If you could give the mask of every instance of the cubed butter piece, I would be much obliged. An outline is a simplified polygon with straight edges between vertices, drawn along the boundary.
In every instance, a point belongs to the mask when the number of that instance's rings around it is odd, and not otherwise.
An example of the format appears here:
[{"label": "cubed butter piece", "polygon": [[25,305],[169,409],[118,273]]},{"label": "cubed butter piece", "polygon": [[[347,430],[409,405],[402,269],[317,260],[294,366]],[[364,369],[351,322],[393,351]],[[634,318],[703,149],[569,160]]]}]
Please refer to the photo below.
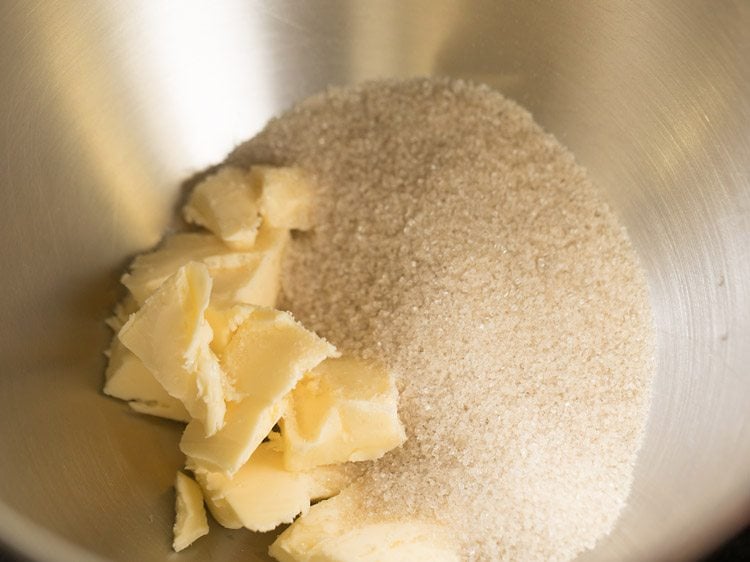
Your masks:
[{"label": "cubed butter piece", "polygon": [[405,441],[405,432],[397,414],[398,394],[393,375],[376,363],[345,357],[324,361],[300,381],[292,392],[289,403],[281,422],[286,468],[295,471],[304,470],[320,465],[376,459]]},{"label": "cubed butter piece", "polygon": [[258,447],[247,462],[231,478],[224,474],[207,470],[198,462],[188,461],[188,467],[194,472],[204,491],[205,496],[224,508],[221,515],[233,514],[243,526],[254,531],[265,532],[285,523],[291,523],[297,515],[308,510],[312,501],[333,496],[351,481],[345,466],[323,467],[307,472],[290,472],[284,468],[282,452],[272,442],[266,441]]},{"label": "cubed butter piece", "polygon": [[[205,479],[210,483],[207,487],[208,493],[214,500],[224,500],[232,509],[244,527],[254,531],[264,532],[269,531],[284,523],[291,523],[296,516],[310,508],[310,481],[304,474],[288,472],[284,469],[282,454],[276,451],[267,442],[260,444],[247,462],[230,478],[220,473],[213,473]],[[200,470],[196,470],[196,475],[200,474]]]},{"label": "cubed butter piece", "polygon": [[254,258],[253,262],[240,263],[234,267],[230,267],[223,258],[217,260],[214,268],[214,259],[207,259],[206,262],[212,270],[212,274],[215,280],[212,300],[216,305],[226,307],[240,303],[271,307],[275,306],[280,287],[280,278],[283,255],[290,237],[288,231],[263,226],[260,230],[254,247],[246,253]]},{"label": "cubed butter piece", "polygon": [[174,535],[173,544],[173,549],[178,552],[186,548],[196,540],[209,532],[208,522],[203,504],[203,499],[200,487],[195,481],[183,473],[178,471],[175,484],[176,496],[176,516],[173,531]]},{"label": "cubed butter piece", "polygon": [[130,291],[138,305],[142,305],[161,285],[166,279],[175,273],[183,266],[192,261],[199,262],[211,257],[216,261],[227,255],[232,255],[236,253],[225,245],[215,236],[209,234],[187,233],[179,233],[167,238],[161,246],[155,251],[139,255],[134,259],[130,267],[130,272],[123,275],[122,282]]},{"label": "cubed butter piece", "polygon": [[270,404],[250,398],[246,398],[239,402],[228,402],[224,427],[212,436],[206,437],[201,423],[195,420],[191,421],[187,426],[179,444],[181,451],[187,456],[198,460],[207,467],[214,471],[234,474],[248,459],[278,421],[283,411],[283,401],[278,401]]},{"label": "cubed butter piece", "polygon": [[227,308],[211,306],[206,310],[205,316],[213,332],[213,337],[210,346],[217,356],[221,356],[238,327],[243,324],[256,308],[254,306],[246,304],[238,304]]},{"label": "cubed butter piece", "polygon": [[215,234],[231,247],[240,249],[251,247],[254,243],[261,221],[259,213],[260,199],[260,188],[247,171],[239,168],[228,166],[211,175],[195,186],[183,211],[183,215],[188,222],[203,226]]},{"label": "cubed butter piece", "polygon": [[234,529],[239,529],[243,527],[243,524],[236,513],[225,499],[215,499],[205,495],[205,487],[204,489],[204,498],[209,510],[216,521],[225,528]]},{"label": "cubed butter piece", "polygon": [[304,472],[309,478],[309,493],[311,502],[330,498],[336,495],[353,481],[357,476],[362,474],[361,466],[350,464],[340,464],[316,467]]},{"label": "cubed butter piece", "polygon": [[225,307],[239,302],[267,306],[274,306],[279,288],[279,274],[281,261],[289,236],[288,231],[265,227],[260,229],[254,246],[250,249],[238,251],[227,246],[213,234],[183,233],[169,237],[160,248],[153,252],[136,257],[131,266],[131,271],[122,277],[122,282],[130,291],[139,306],[161,286],[164,281],[181,267],[192,261],[205,263],[214,282],[211,300]]},{"label": "cubed butter piece", "polygon": [[229,377],[233,379],[238,392],[271,403],[278,401],[291,391],[304,374],[318,365],[325,359],[339,355],[334,346],[297,322],[290,313],[267,308],[257,307],[254,311],[236,331],[224,352],[221,363]]},{"label": "cubed butter piece", "polygon": [[169,395],[181,401],[192,418],[199,421],[206,435],[210,435],[222,428],[225,411],[223,373],[217,359],[209,347],[212,333],[204,314],[208,305],[212,282],[206,266],[195,262],[190,262],[162,284],[137,313],[133,314],[118,335],[121,342],[140,359]]},{"label": "cubed butter piece", "polygon": [[358,510],[354,500],[355,488],[348,488],[337,496],[319,503],[312,507],[279,536],[269,549],[269,553],[280,562],[349,562],[355,560],[359,562],[411,562],[419,560],[429,560],[433,562],[459,562],[458,549],[449,539],[445,529],[437,525],[412,519],[357,523],[357,519],[351,515]]},{"label": "cubed butter piece", "polygon": [[260,211],[264,221],[274,228],[307,230],[312,227],[311,210],[312,189],[306,174],[298,168],[288,167],[255,166],[251,168],[251,173],[261,187]]},{"label": "cubed butter piece", "polygon": [[[210,344],[211,349],[218,357],[222,356],[229,342],[238,328],[252,313],[256,307],[252,305],[242,304],[237,304],[227,308],[214,306],[209,306],[206,311],[205,316],[213,332],[213,337]],[[235,389],[232,382],[228,377],[224,376],[222,379],[224,383],[224,392],[226,400],[236,402],[241,400],[242,396]]]},{"label": "cubed butter piece", "polygon": [[112,343],[109,363],[105,374],[106,380],[103,390],[105,394],[127,401],[133,409],[139,412],[184,422],[190,421],[190,416],[181,402],[168,394],[145,366],[141,360],[125,347],[116,336]]},{"label": "cubed butter piece", "polygon": [[[311,501],[330,498],[336,495],[364,472],[365,466],[361,464],[351,463],[343,463],[316,467],[303,472],[309,479],[309,492]],[[283,458],[284,444],[280,433],[272,431],[268,436],[270,447]],[[287,470],[286,465],[283,470]]]},{"label": "cubed butter piece", "polygon": [[181,450],[188,456],[196,459],[215,470],[234,474],[249,458],[280,418],[283,412],[285,398],[305,373],[327,358],[336,356],[337,352],[332,345],[300,325],[288,313],[258,307],[235,332],[223,353],[222,367],[242,401],[228,404],[225,426],[213,436],[206,438],[200,421],[196,420],[188,424],[180,444]]}]

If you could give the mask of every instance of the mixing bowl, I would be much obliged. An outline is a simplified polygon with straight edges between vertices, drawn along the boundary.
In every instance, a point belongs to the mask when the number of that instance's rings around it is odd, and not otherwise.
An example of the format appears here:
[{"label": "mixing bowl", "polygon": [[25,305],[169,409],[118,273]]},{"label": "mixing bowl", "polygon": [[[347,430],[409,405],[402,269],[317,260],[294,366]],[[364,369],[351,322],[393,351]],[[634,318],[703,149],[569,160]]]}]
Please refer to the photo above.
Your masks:
[{"label": "mixing bowl", "polygon": [[658,330],[658,361],[653,407],[630,501],[614,533],[581,560],[677,560],[696,557],[750,518],[750,54],[750,2],[714,2],[378,1],[83,1],[5,0],[0,7],[0,230],[2,245],[0,308],[0,541],[28,558],[63,560],[263,560],[271,536],[213,528],[211,534],[178,557],[170,554],[174,472],[182,463],[176,447],[178,425],[132,414],[124,404],[100,395],[109,332],[102,322],[121,293],[117,278],[131,256],[155,244],[172,221],[183,181],[221,158],[289,104],[330,84],[345,84],[371,78],[436,74],[484,81],[530,108],[539,122],[576,153],[627,227],[648,275]]}]

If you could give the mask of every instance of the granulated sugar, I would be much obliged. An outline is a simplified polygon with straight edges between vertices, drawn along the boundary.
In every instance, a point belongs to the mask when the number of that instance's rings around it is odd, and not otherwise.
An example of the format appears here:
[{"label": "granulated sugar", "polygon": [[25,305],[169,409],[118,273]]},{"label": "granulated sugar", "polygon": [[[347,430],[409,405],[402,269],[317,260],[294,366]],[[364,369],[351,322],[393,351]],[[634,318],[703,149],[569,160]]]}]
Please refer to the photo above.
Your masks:
[{"label": "granulated sugar", "polygon": [[246,165],[256,162],[299,165],[313,173],[318,183],[314,232],[295,239],[285,267],[283,304],[307,326],[355,355],[379,357],[400,375],[400,412],[410,438],[403,447],[369,466],[360,486],[366,493],[355,519],[416,516],[444,522],[459,541],[467,560],[569,560],[611,529],[626,499],[648,409],[653,349],[651,319],[645,282],[625,233],[569,152],[537,126],[526,111],[488,88],[443,80],[416,79],[404,82],[378,82],[313,97],[271,122],[261,134],[237,150],[228,161]]}]

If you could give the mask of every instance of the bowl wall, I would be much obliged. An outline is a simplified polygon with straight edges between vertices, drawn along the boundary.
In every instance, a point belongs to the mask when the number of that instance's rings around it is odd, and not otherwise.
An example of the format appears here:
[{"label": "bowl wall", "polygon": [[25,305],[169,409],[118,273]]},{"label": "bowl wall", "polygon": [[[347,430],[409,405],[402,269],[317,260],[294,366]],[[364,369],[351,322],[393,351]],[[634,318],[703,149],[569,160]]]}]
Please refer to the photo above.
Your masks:
[{"label": "bowl wall", "polygon": [[[648,275],[657,320],[659,351],[653,408],[631,500],[615,532],[583,560],[677,560],[696,556],[750,516],[750,2],[636,2],[456,1],[205,1],[54,2],[5,0],[0,6],[0,234],[2,245],[0,311],[0,540],[33,559],[163,560],[170,554],[174,473],[182,462],[176,446],[179,426],[133,415],[124,404],[100,395],[109,332],[102,322],[121,294],[117,278],[131,256],[155,244],[171,223],[182,180],[216,162],[292,102],[327,86],[374,78],[440,74],[486,82],[528,107],[586,166],[628,228]],[[214,528],[209,536],[181,555],[180,560],[264,559],[269,537]]]}]

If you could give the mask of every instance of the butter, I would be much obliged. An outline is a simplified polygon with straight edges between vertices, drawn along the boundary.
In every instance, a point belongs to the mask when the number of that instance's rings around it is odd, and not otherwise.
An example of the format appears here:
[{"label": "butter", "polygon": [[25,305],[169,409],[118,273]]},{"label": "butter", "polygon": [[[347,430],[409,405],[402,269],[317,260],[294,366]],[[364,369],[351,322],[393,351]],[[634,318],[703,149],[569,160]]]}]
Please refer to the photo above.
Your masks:
[{"label": "butter", "polygon": [[211,301],[226,307],[239,302],[264,306],[274,306],[278,292],[280,264],[289,236],[287,231],[266,227],[260,229],[253,247],[242,251],[233,250],[212,234],[182,233],[167,238],[161,248],[153,252],[136,257],[131,266],[131,271],[122,277],[122,282],[129,290],[138,305],[142,305],[161,285],[164,281],[181,267],[192,261],[205,264],[214,283]]},{"label": "butter", "polygon": [[268,441],[261,444],[237,473],[231,478],[221,473],[207,471],[198,463],[188,461],[188,467],[193,470],[204,491],[206,497],[228,509],[244,527],[254,531],[265,532],[285,523],[291,523],[298,514],[307,512],[313,500],[335,496],[348,481],[344,467],[326,467],[317,473],[318,469],[308,472],[289,472],[284,467],[282,453],[273,442]]},{"label": "butter", "polygon": [[315,501],[330,498],[338,494],[352,482],[355,471],[349,471],[352,465],[335,464],[337,465],[319,466],[305,472],[309,479],[309,487],[308,491],[311,501]]},{"label": "butter", "polygon": [[265,221],[274,228],[307,230],[312,226],[311,210],[312,189],[306,176],[303,171],[297,168],[286,167],[253,166],[250,172],[262,189],[260,200],[260,211]]},{"label": "butter", "polygon": [[309,480],[304,474],[288,472],[284,469],[282,454],[276,451],[267,442],[258,446],[248,461],[230,478],[215,472],[210,480],[214,486],[208,488],[208,494],[213,498],[223,499],[232,509],[244,527],[254,531],[264,532],[269,531],[283,523],[291,523],[296,516],[310,508]]},{"label": "butter", "polygon": [[120,341],[139,358],[169,395],[181,401],[192,418],[199,421],[206,435],[212,435],[222,427],[225,411],[223,373],[216,357],[208,346],[213,334],[203,314],[208,306],[212,283],[206,265],[190,262],[163,283],[159,288],[128,321],[118,334]]},{"label": "butter", "polygon": [[[339,493],[354,480],[357,475],[361,474],[361,470],[357,470],[355,465],[350,463],[346,464],[335,464],[324,466],[318,466],[310,470],[304,471],[309,481],[309,492],[311,501],[315,501],[332,497]],[[268,435],[269,445],[277,454],[281,456],[283,462],[284,445],[280,433],[273,431]],[[288,470],[285,465],[283,470]]]},{"label": "butter", "polygon": [[180,448],[186,455],[200,461],[212,469],[233,475],[245,463],[279,420],[283,412],[285,398],[306,372],[312,369],[326,358],[338,355],[334,347],[297,323],[288,313],[258,307],[235,332],[223,353],[221,365],[241,401],[228,404],[224,428],[206,438],[200,420],[189,422],[180,443]]},{"label": "butter", "polygon": [[320,465],[376,459],[404,442],[406,435],[397,413],[398,395],[393,375],[377,364],[347,357],[326,360],[313,370],[294,388],[281,423],[286,468],[290,470],[304,470]]},{"label": "butter", "polygon": [[256,307],[246,304],[239,304],[226,308],[209,306],[205,312],[205,316],[213,332],[213,337],[210,343],[210,347],[218,356],[222,355],[232,337],[238,328],[252,313]]},{"label": "butter", "polygon": [[349,562],[355,560],[359,562],[409,562],[427,560],[431,562],[460,562],[456,546],[448,540],[446,530],[437,525],[413,519],[381,521],[357,525],[349,514],[357,508],[352,489],[347,489],[336,497],[318,503],[283,532],[269,548],[269,553],[280,562]]},{"label": "butter", "polygon": [[203,504],[203,497],[199,486],[193,479],[178,471],[175,484],[176,496],[175,508],[176,516],[173,531],[174,535],[173,544],[173,549],[178,552],[186,548],[196,540],[209,532],[207,520]]},{"label": "butter", "polygon": [[115,337],[112,344],[110,359],[105,375],[106,381],[103,390],[105,394],[124,400],[129,401],[129,405],[138,412],[184,422],[190,421],[190,416],[181,402],[169,395],[140,360],[131,352]]},{"label": "butter", "polygon": [[228,246],[241,249],[251,247],[254,243],[261,221],[259,213],[260,201],[260,190],[247,171],[233,167],[223,167],[217,172],[211,175],[195,186],[187,203],[183,210],[183,214],[187,222],[197,224],[206,228],[223,240]]},{"label": "butter", "polygon": [[326,358],[339,356],[335,347],[298,323],[289,313],[267,308],[256,308],[252,315],[239,327],[224,352],[222,359],[222,365],[240,393],[262,400],[270,404],[282,399],[296,384],[304,374],[318,365]]},{"label": "butter", "polygon": [[203,502],[223,527],[265,532],[287,523],[292,523],[268,551],[281,561],[400,561],[430,559],[453,562],[458,560],[436,526],[412,520],[354,524],[352,483],[362,470],[349,462],[376,459],[403,442],[406,436],[397,414],[397,392],[392,375],[377,364],[341,357],[333,345],[302,326],[288,313],[273,309],[279,292],[282,261],[292,230],[310,229],[312,189],[301,169],[254,166],[249,172],[233,167],[223,168],[197,185],[182,213],[187,221],[206,228],[212,233],[183,233],[169,237],[157,251],[137,257],[122,280],[130,292],[107,321],[116,334],[110,349],[104,393],[127,401],[136,412],[188,422],[179,445],[196,480],[180,472],[176,479],[176,512],[173,547],[178,552],[209,531]]},{"label": "butter", "polygon": [[186,456],[194,458],[211,470],[233,474],[242,466],[275,425],[283,412],[283,405],[281,401],[270,404],[250,398],[246,398],[240,402],[228,402],[224,427],[210,437],[206,437],[202,423],[196,420],[191,421],[187,426],[180,441],[180,449]]},{"label": "butter", "polygon": [[155,251],[137,256],[133,261],[130,267],[130,272],[122,276],[122,282],[129,290],[138,305],[142,305],[160,286],[166,279],[175,273],[183,266],[192,261],[201,262],[205,259],[214,257],[214,262],[228,256],[232,256],[235,252],[223,244],[219,238],[210,234],[186,233],[180,233],[167,238],[161,247]]},{"label": "butter", "polygon": [[204,496],[205,503],[208,507],[211,514],[217,522],[225,528],[234,529],[239,529],[243,527],[242,522],[226,500],[222,499],[214,499],[208,496]]},{"label": "butter", "polygon": [[[218,357],[222,356],[229,342],[238,328],[252,313],[255,309],[255,306],[244,304],[237,304],[228,308],[222,308],[213,306],[209,306],[205,313],[206,320],[211,328],[213,335],[210,345],[211,349]],[[222,381],[224,385],[223,389],[226,400],[236,402],[241,400],[242,396],[236,390],[228,377],[223,376]]]},{"label": "butter", "polygon": [[[253,249],[247,251],[247,255],[253,257],[252,261],[244,262],[240,261],[236,266],[230,267],[225,258],[205,260],[211,269],[215,282],[212,302],[225,307],[240,303],[271,307],[275,306],[280,287],[280,277],[283,254],[290,237],[288,231],[264,226],[260,230]],[[212,268],[215,260],[217,266]]]}]

